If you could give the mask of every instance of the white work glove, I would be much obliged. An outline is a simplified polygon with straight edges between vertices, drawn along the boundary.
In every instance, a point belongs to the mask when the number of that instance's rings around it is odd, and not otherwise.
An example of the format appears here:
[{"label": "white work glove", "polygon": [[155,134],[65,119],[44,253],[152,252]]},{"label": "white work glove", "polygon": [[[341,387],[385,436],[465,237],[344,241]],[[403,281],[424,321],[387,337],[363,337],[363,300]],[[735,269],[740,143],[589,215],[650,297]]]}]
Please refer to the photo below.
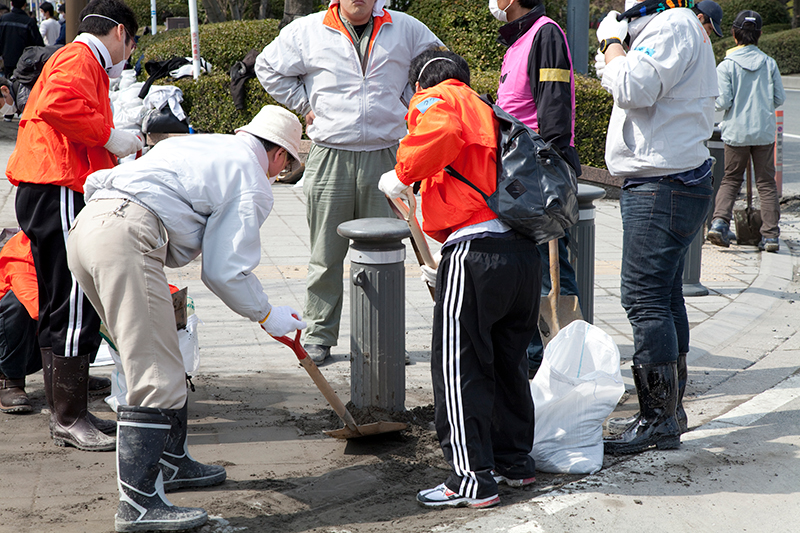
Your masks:
[{"label": "white work glove", "polygon": [[300,319],[300,313],[288,306],[273,306],[265,321],[260,325],[267,333],[273,336],[278,337],[287,335],[297,330],[301,330],[307,327],[307,323]]},{"label": "white work glove", "polygon": [[595,58],[595,64],[594,64],[596,75],[599,79],[602,79],[604,70],[606,66],[605,58],[605,54],[599,51],[599,48]]},{"label": "white work glove", "polygon": [[135,153],[143,148],[144,144],[140,137],[132,133],[122,130],[112,129],[110,136],[104,147],[118,157],[122,158]]},{"label": "white work glove", "polygon": [[627,36],[628,22],[627,18],[620,21],[617,20],[618,11],[612,9],[601,22],[596,31],[598,42],[614,37],[618,38],[623,42]]},{"label": "white work glove", "polygon": [[396,171],[393,169],[381,175],[378,186],[381,191],[390,199],[399,198],[401,194],[408,186],[401,182],[397,176]]},{"label": "white work glove", "polygon": [[420,278],[430,286],[436,288],[436,283],[438,268],[432,268],[424,264],[420,265],[422,274],[421,274]]}]

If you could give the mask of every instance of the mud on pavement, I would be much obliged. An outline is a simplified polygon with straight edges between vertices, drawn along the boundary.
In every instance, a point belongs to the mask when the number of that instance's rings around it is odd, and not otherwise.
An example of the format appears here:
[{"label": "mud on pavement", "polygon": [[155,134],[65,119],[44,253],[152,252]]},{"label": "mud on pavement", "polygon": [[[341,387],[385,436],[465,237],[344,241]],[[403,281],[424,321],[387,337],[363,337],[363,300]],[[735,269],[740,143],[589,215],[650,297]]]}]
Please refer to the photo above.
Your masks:
[{"label": "mud on pavement", "polygon": [[[204,533],[241,531],[322,532],[422,531],[475,518],[480,511],[466,509],[430,510],[419,507],[413,498],[418,490],[442,483],[448,472],[433,427],[433,409],[427,397],[408,397],[406,406],[419,405],[399,415],[352,409],[359,423],[385,419],[407,422],[410,428],[400,433],[343,441],[323,436],[320,431],[343,426],[334,414],[311,384],[288,388],[284,375],[256,374],[243,375],[200,375],[193,379],[198,391],[190,394],[190,447],[195,459],[227,467],[228,480],[219,487],[170,493],[169,498],[175,505],[204,507],[213,519],[199,531]],[[47,430],[48,415],[39,375],[33,375],[28,388],[35,410],[29,415],[0,417],[4,456],[0,479],[4,491],[0,508],[0,532],[97,532],[112,531],[117,499],[114,453],[92,453],[53,446]],[[526,491],[500,486],[502,505],[527,500],[579,477],[539,474],[537,483]],[[99,398],[92,403],[92,411],[106,419],[115,417]]]}]

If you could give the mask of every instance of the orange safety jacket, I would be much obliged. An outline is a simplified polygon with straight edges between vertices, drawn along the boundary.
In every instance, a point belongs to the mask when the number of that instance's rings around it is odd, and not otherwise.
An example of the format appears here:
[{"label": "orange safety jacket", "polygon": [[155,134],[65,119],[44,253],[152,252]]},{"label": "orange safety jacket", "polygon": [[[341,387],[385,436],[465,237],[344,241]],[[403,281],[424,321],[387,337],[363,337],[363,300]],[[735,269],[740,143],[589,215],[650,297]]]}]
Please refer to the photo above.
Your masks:
[{"label": "orange safety jacket", "polygon": [[412,99],[406,116],[409,132],[400,142],[395,169],[399,180],[408,185],[421,180],[423,230],[437,241],[444,242],[450,233],[464,227],[497,218],[496,214],[488,208],[483,197],[467,185],[446,173],[443,169],[448,165],[467,178],[488,196],[496,190],[497,172],[496,154],[499,126],[490,107],[480,100],[476,92],[460,81],[449,79],[437,85],[417,92]]},{"label": "orange safety jacket", "polygon": [[29,239],[21,230],[5,244],[0,252],[0,300],[10,289],[33,319],[38,321],[38,284]]},{"label": "orange safety jacket", "polygon": [[83,43],[71,43],[57,51],[45,65],[31,92],[20,121],[16,147],[8,162],[6,174],[12,184],[17,185],[21,182],[63,186],[81,193],[86,177],[94,171],[114,167],[116,160],[112,153],[104,148],[113,127],[113,118],[109,96],[109,78],[89,47]]}]

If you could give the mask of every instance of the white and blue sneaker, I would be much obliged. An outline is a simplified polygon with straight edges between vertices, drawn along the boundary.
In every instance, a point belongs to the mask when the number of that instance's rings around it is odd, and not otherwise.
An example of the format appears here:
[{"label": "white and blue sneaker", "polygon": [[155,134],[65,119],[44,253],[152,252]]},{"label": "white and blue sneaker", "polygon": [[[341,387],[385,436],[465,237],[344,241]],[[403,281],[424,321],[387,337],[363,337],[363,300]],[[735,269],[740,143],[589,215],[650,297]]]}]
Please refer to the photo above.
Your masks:
[{"label": "white and blue sneaker", "polygon": [[444,483],[443,483],[434,488],[423,490],[418,493],[416,497],[417,502],[422,506],[427,507],[458,507],[487,508],[499,504],[500,500],[498,495],[496,494],[487,498],[468,498],[448,489]]}]

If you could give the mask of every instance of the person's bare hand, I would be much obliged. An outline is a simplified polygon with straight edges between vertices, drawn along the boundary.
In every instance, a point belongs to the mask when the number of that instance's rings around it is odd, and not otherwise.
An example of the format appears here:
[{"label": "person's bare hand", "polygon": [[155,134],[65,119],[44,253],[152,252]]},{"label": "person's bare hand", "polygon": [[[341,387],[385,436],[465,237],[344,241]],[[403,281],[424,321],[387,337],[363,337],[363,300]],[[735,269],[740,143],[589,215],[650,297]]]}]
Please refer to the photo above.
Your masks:
[{"label": "person's bare hand", "polygon": [[305,117],[306,126],[308,126],[312,125],[314,120],[317,117],[312,109]]}]

